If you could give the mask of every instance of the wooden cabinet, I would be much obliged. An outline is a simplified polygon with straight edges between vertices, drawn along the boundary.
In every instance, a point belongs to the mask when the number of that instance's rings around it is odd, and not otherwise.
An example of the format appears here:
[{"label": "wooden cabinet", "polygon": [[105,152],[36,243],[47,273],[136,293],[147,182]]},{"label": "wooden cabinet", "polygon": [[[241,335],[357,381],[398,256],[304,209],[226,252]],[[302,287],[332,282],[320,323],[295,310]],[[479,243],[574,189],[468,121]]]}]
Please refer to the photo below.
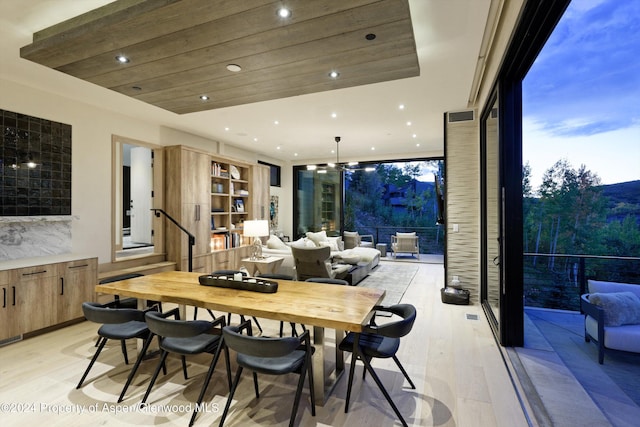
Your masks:
[{"label": "wooden cabinet", "polygon": [[251,180],[254,189],[252,193],[252,219],[270,219],[270,168],[267,166],[258,164],[252,166]]},{"label": "wooden cabinet", "polygon": [[250,257],[251,247],[247,245],[227,250],[215,251],[211,253],[211,272],[219,270],[238,270],[241,266],[241,259]]},{"label": "wooden cabinet", "polygon": [[82,307],[82,302],[95,300],[95,293],[94,288],[97,276],[97,259],[93,258],[67,262],[58,264],[57,286],[55,300],[57,311],[56,323],[61,323],[78,318],[83,316]]},{"label": "wooden cabinet", "polygon": [[[217,252],[245,246],[249,242],[243,242],[242,235],[244,221],[251,219],[269,219],[269,168],[233,159],[216,156],[183,146],[173,146],[165,148],[165,211],[187,230],[195,236],[196,244],[193,249],[193,271],[208,272],[219,269],[234,268],[233,254],[206,256]],[[169,221],[165,221],[166,246],[168,259],[176,262],[181,270],[188,270],[188,238],[179,228]]]},{"label": "wooden cabinet", "polygon": [[54,296],[57,289],[57,281],[56,268],[55,264],[49,264],[13,270],[12,284],[16,287],[18,318],[21,333],[25,333],[30,332],[50,326],[56,323],[56,309]]},{"label": "wooden cabinet", "polygon": [[97,258],[86,258],[31,266],[0,271],[0,289],[3,298],[2,310],[0,314],[0,340],[3,340],[83,317],[81,306],[82,302],[94,300],[94,288],[97,283]]},{"label": "wooden cabinet", "polygon": [[15,283],[12,283],[10,271],[0,271],[0,290],[2,293],[2,305],[0,311],[0,341],[13,337],[20,334],[20,326],[17,314],[17,288]]},{"label": "wooden cabinet", "polygon": [[[192,248],[194,257],[210,253],[210,187],[208,181],[210,174],[210,156],[206,153],[181,146],[174,146],[166,148],[165,155],[165,211],[183,227],[195,237],[195,244]],[[189,247],[189,238],[182,230],[169,220],[165,220],[165,230],[167,254],[169,259],[176,262],[178,266],[183,266],[188,259]]]}]

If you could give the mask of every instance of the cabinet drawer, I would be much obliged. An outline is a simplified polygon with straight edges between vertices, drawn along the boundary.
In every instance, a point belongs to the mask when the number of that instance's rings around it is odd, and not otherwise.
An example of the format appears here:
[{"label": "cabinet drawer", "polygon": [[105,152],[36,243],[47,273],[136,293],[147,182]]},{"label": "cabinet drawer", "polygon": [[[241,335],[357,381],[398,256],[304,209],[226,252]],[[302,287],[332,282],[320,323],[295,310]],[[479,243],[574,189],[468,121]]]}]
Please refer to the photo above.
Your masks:
[{"label": "cabinet drawer", "polygon": [[48,265],[43,265],[31,267],[27,267],[14,270],[14,276],[15,280],[21,281],[30,280],[39,280],[39,279],[52,277],[56,275],[56,269],[55,265],[51,264],[46,264]]},{"label": "cabinet drawer", "polygon": [[0,271],[0,286],[9,284],[10,280],[10,272],[7,270],[2,270],[4,271]]}]

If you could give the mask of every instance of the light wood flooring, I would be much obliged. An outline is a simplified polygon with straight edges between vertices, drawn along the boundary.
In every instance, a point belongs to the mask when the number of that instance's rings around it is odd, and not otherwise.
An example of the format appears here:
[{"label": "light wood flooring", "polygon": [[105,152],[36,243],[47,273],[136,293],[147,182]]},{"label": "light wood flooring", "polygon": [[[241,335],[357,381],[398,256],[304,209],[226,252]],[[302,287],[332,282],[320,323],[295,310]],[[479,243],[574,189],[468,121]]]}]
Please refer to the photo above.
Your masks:
[{"label": "light wood flooring", "polygon": [[[149,398],[149,409],[143,410],[138,407],[157,359],[145,360],[123,403],[115,404],[130,368],[124,365],[119,346],[116,342],[106,347],[81,390],[75,388],[94,351],[97,326],[87,321],[0,348],[0,423],[4,426],[124,426],[137,425],[187,426],[191,415],[191,404],[196,400],[210,359],[204,355],[189,359],[190,380],[184,381],[178,358],[169,358],[168,376],[160,376]],[[373,365],[410,426],[524,426],[528,424],[499,348],[496,344],[480,307],[447,305],[440,302],[439,290],[444,283],[442,264],[419,264],[419,271],[402,299],[418,308],[418,317],[412,332],[403,339],[398,356],[417,386],[416,391],[410,388],[392,361],[376,360]],[[299,426],[337,426],[352,427],[401,425],[371,378],[362,381],[362,364],[358,363],[350,412],[344,413],[347,374],[339,382],[325,406],[317,408],[317,416],[311,417],[307,386],[304,391],[296,421]],[[261,397],[256,401],[250,374],[245,373],[225,426],[287,426],[295,390],[296,376],[274,377],[260,376]],[[210,384],[206,398],[208,412],[200,414],[195,423],[199,426],[217,426],[228,391],[221,362]],[[266,334],[275,334],[279,323],[263,319],[262,324]],[[137,348],[132,342],[129,346],[132,357]],[[202,319],[209,316],[204,310],[198,310]]]}]

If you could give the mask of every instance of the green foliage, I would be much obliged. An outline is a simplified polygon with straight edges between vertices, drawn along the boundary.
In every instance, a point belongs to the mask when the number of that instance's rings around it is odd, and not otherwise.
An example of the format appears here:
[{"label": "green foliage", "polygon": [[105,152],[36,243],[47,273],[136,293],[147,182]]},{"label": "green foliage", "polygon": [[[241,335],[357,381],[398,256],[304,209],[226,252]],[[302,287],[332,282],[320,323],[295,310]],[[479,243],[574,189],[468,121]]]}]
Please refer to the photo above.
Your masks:
[{"label": "green foliage", "polygon": [[[524,273],[525,297],[526,305],[575,310],[579,309],[580,279],[578,258],[563,255],[587,255],[629,257],[640,257],[640,226],[637,214],[640,210],[640,196],[633,194],[640,186],[633,183],[616,184],[614,189],[607,189],[606,193],[616,198],[612,203],[607,196],[598,176],[583,165],[575,170],[566,159],[561,159],[544,173],[542,184],[536,193],[531,187],[529,179],[531,171],[527,164],[523,168],[523,211],[524,251],[558,256],[531,256],[525,258]],[[626,259],[598,259],[590,258],[585,260],[584,279],[593,278],[634,283],[638,282],[638,261]]]},{"label": "green foliage", "polygon": [[[357,230],[363,233],[372,233],[376,227],[401,227],[415,228],[428,227],[436,230],[437,205],[434,185],[430,183],[419,186],[416,179],[420,174],[425,162],[409,162],[401,166],[391,163],[377,163],[375,173],[360,170],[349,172],[345,175],[346,184],[345,203],[345,230]],[[420,242],[421,246],[427,251],[442,253],[443,238],[436,243],[426,242]],[[441,171],[443,167],[443,161],[429,161],[429,165],[432,169]],[[400,197],[391,197],[391,189],[401,195]],[[401,201],[402,205],[393,205],[392,200]]]}]

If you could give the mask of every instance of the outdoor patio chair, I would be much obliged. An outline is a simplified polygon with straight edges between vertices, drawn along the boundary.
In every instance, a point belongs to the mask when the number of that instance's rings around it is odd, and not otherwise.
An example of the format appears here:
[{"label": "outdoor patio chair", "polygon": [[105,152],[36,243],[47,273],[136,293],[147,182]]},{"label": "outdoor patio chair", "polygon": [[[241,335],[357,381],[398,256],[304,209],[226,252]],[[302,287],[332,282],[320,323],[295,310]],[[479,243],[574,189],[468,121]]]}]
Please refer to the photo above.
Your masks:
[{"label": "outdoor patio chair", "polygon": [[393,258],[396,259],[398,253],[408,253],[412,255],[415,254],[419,256],[419,238],[415,232],[407,233],[403,233],[397,232],[396,234],[391,236],[391,249],[393,253]]}]

